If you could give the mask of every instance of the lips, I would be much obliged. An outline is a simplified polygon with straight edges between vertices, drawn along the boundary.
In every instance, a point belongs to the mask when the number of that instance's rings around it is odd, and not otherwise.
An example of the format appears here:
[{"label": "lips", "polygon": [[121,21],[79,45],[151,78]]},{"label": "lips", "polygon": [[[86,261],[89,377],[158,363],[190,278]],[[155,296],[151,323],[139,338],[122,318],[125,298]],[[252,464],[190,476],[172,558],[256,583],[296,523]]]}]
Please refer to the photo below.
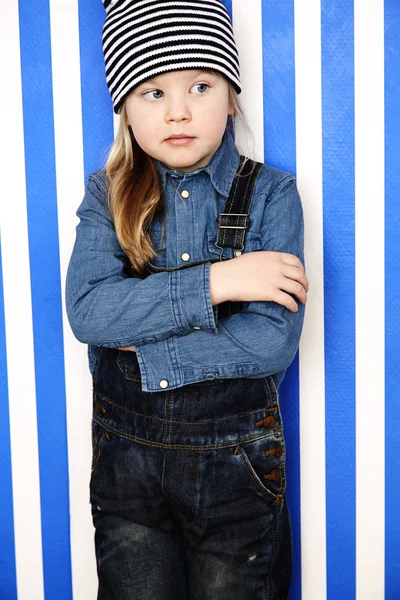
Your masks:
[{"label": "lips", "polygon": [[163,141],[170,147],[179,147],[188,146],[192,144],[192,142],[197,138],[193,137],[190,137],[184,134],[179,135],[171,136]]},{"label": "lips", "polygon": [[178,134],[180,135],[174,134],[167,138],[166,139],[165,141],[173,139],[190,138],[191,140],[193,136],[190,136],[186,134]]}]

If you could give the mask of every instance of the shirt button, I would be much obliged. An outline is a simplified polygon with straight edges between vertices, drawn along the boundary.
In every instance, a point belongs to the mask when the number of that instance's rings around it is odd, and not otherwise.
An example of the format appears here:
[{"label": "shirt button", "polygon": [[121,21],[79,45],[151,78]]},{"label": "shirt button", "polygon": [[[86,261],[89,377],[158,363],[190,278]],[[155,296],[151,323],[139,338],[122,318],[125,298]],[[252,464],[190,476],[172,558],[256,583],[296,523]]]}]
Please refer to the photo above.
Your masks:
[{"label": "shirt button", "polygon": [[190,194],[188,190],[182,190],[181,195],[182,197],[186,199],[187,198],[188,198]]},{"label": "shirt button", "polygon": [[168,381],[164,379],[160,381],[160,387],[162,388],[166,388],[168,385]]},{"label": "shirt button", "polygon": [[181,255],[181,259],[184,261],[188,261],[190,258],[190,254],[186,252]]},{"label": "shirt button", "polygon": [[193,330],[194,329],[200,330],[202,328],[199,326],[193,326]]}]

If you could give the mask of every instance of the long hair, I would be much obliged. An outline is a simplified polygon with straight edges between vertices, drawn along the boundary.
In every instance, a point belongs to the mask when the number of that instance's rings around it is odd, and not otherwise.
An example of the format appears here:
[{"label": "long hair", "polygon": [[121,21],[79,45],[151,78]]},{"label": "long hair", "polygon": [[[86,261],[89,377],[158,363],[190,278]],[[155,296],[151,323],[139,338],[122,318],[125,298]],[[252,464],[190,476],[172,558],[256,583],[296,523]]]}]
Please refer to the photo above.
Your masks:
[{"label": "long hair", "polygon": [[[127,123],[126,107],[124,102],[119,112],[120,117],[118,131],[107,155],[105,166],[108,191],[108,205],[118,240],[129,260],[134,271],[142,275],[146,263],[152,260],[156,254],[152,244],[149,230],[153,217],[164,208],[163,198],[159,176],[152,157],[142,150],[136,141],[131,128]],[[247,123],[243,107],[233,86],[228,81],[229,91],[229,102],[234,108],[233,115],[228,117],[234,136],[236,128],[236,119],[240,122],[245,132],[249,133],[254,145],[254,137]],[[222,77],[220,73],[212,71],[216,75]]]}]

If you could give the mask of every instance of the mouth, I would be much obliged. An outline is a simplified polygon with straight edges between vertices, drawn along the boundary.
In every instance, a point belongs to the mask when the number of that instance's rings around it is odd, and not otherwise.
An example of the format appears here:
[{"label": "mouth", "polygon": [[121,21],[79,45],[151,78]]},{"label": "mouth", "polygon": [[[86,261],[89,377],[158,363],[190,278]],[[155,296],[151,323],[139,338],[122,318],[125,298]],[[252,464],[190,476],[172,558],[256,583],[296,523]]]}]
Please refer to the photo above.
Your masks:
[{"label": "mouth", "polygon": [[174,134],[164,140],[167,141],[177,139],[194,139],[193,136],[189,136],[185,134],[180,134],[178,135]]},{"label": "mouth", "polygon": [[167,138],[164,141],[170,145],[177,146],[190,144],[196,138],[194,137],[188,136],[184,134],[179,134],[181,135],[174,135]]}]

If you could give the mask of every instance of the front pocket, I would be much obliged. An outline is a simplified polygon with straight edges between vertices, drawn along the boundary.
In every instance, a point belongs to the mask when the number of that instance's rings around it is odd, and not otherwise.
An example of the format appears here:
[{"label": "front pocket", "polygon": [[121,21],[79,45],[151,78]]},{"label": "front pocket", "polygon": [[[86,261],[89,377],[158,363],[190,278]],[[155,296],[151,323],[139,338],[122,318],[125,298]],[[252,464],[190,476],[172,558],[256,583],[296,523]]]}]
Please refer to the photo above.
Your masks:
[{"label": "front pocket", "polygon": [[272,502],[276,502],[282,499],[286,489],[285,453],[285,442],[282,429],[271,430],[271,434],[261,438],[238,444],[235,448],[234,453],[240,462],[240,467],[244,468],[250,481],[256,489],[265,497]]}]

